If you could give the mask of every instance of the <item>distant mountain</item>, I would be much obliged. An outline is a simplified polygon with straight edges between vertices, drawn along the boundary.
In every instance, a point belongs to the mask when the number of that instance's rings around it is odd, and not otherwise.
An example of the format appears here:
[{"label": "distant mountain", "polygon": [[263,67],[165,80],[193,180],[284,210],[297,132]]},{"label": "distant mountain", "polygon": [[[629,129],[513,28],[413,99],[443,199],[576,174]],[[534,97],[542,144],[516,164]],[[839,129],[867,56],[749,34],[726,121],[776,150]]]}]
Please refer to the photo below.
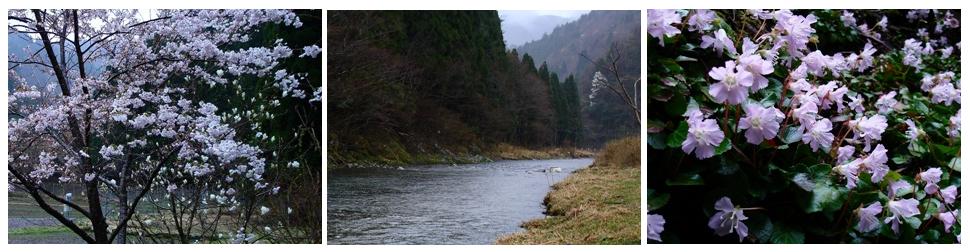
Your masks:
[{"label": "distant mountain", "polygon": [[640,11],[592,11],[575,21],[560,25],[550,33],[546,34],[540,39],[526,43],[516,48],[520,54],[527,53],[533,57],[537,65],[544,61],[548,63],[550,71],[557,72],[564,77],[569,74],[577,74],[588,65],[586,61],[579,54],[585,54],[594,59],[602,56],[608,51],[611,45],[631,39],[639,39],[640,21]]},{"label": "distant mountain", "polygon": [[[40,41],[35,41],[30,37],[24,34],[13,32],[8,35],[8,54],[14,59],[22,60],[28,57],[35,52],[43,48],[43,46]],[[29,85],[41,87],[45,87],[49,83],[55,80],[53,75],[46,71],[50,70],[42,66],[34,65],[18,65],[15,69],[19,76],[25,79]],[[8,80],[8,90],[13,91],[13,80]],[[42,51],[37,55],[40,57],[46,57],[46,53]],[[11,68],[16,64],[10,63]],[[55,45],[58,51],[60,49]]]},{"label": "distant mountain", "polygon": [[545,34],[549,33],[556,27],[571,20],[564,17],[552,15],[529,16],[527,20],[522,20],[524,17],[502,16],[503,21],[502,24],[503,34],[506,44],[510,48],[514,48],[522,45],[527,42],[539,39]]},{"label": "distant mountain", "polygon": [[[515,49],[521,55],[529,54],[538,67],[545,61],[550,72],[557,72],[562,79],[572,74],[576,79],[579,95],[581,99],[584,130],[584,144],[592,146],[597,146],[609,140],[639,133],[639,126],[626,109],[624,102],[608,92],[599,95],[595,103],[589,101],[592,77],[596,70],[608,74],[606,70],[589,61],[602,61],[609,56],[611,48],[615,48],[619,55],[618,66],[621,70],[621,78],[630,92],[640,92],[633,84],[640,77],[640,11],[592,11],[575,21],[558,26],[550,33],[545,35],[540,39],[527,43]],[[590,60],[584,59],[583,55],[587,56]],[[612,75],[607,77],[614,81]]]},{"label": "distant mountain", "polygon": [[[42,43],[38,35],[36,40],[26,34],[15,32],[8,34],[8,54],[10,58],[20,61],[28,58],[36,53],[36,57],[46,63],[48,59]],[[49,85],[57,82],[56,78],[48,67],[32,64],[20,64],[10,63],[10,67],[17,66],[14,69],[20,77],[25,79],[27,84],[31,86],[36,86],[43,89]],[[86,63],[85,67],[86,71],[92,75],[98,74],[104,71],[104,63],[102,59],[97,59]],[[76,55],[72,46],[68,45],[64,54],[69,63],[74,63]],[[60,61],[60,53],[61,49],[60,44],[56,43],[51,44],[56,56]],[[8,90],[13,90],[13,80],[8,80]],[[74,72],[70,72],[68,77],[73,78]]]}]

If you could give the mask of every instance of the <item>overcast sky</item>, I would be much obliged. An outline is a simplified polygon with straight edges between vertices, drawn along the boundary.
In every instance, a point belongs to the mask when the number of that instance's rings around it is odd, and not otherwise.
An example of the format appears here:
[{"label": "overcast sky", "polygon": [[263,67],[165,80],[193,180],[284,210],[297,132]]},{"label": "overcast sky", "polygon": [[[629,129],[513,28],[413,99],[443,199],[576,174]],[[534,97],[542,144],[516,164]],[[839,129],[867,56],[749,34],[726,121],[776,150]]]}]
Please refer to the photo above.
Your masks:
[{"label": "overcast sky", "polygon": [[503,34],[507,46],[511,48],[519,46],[527,42],[541,38],[543,34],[550,32],[557,26],[578,19],[580,16],[589,12],[589,10],[546,10],[532,11],[524,10],[505,11],[499,10],[498,13],[503,22],[502,23]]}]

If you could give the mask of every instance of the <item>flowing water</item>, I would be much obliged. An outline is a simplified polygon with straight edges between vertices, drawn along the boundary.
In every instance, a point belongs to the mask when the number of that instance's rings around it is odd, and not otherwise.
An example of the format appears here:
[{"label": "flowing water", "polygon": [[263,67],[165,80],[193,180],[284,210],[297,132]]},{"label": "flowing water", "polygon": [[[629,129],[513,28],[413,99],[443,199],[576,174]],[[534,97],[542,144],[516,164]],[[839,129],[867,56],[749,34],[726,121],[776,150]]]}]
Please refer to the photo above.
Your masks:
[{"label": "flowing water", "polygon": [[[379,168],[367,169],[342,169],[328,173],[327,204],[327,239],[329,244],[493,244],[499,236],[522,231],[521,224],[527,220],[544,217],[543,200],[551,185],[565,178],[569,173],[592,164],[592,159],[504,161],[479,164],[414,166],[390,169]],[[561,167],[562,173],[551,173],[543,172],[551,167]]]}]

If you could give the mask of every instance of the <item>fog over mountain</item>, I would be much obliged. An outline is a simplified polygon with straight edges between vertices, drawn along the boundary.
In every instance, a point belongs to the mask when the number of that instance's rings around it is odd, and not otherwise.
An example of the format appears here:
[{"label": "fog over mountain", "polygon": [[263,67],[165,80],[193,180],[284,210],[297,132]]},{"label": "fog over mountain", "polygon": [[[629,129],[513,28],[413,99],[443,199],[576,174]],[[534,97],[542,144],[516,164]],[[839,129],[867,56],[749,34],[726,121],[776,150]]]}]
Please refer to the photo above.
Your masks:
[{"label": "fog over mountain", "polygon": [[502,20],[502,29],[507,48],[513,48],[518,47],[528,42],[542,38],[543,35],[550,32],[556,27],[562,24],[576,20],[582,15],[588,13],[588,10],[545,11],[526,11],[517,10],[513,11],[498,11],[499,15]]}]

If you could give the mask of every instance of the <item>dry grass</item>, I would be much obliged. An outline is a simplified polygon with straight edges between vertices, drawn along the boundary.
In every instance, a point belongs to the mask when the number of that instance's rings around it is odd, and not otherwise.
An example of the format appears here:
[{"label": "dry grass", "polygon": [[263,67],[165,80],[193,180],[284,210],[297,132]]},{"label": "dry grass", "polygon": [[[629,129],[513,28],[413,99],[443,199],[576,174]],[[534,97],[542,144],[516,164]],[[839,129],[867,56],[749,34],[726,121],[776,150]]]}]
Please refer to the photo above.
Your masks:
[{"label": "dry grass", "polygon": [[592,157],[596,154],[588,150],[563,147],[549,148],[538,150],[503,143],[497,145],[490,151],[489,155],[495,159],[510,160],[546,159],[563,158],[577,158]]},{"label": "dry grass", "polygon": [[630,167],[639,167],[640,163],[640,137],[628,137],[622,139],[611,141],[605,147],[599,154],[594,162],[593,166],[607,166]]},{"label": "dry grass", "polygon": [[632,137],[610,142],[597,159],[593,166],[578,171],[563,181],[553,186],[553,190],[546,196],[547,217],[526,222],[522,225],[526,231],[502,237],[496,242],[500,244],[640,244],[640,197],[639,138]]}]

